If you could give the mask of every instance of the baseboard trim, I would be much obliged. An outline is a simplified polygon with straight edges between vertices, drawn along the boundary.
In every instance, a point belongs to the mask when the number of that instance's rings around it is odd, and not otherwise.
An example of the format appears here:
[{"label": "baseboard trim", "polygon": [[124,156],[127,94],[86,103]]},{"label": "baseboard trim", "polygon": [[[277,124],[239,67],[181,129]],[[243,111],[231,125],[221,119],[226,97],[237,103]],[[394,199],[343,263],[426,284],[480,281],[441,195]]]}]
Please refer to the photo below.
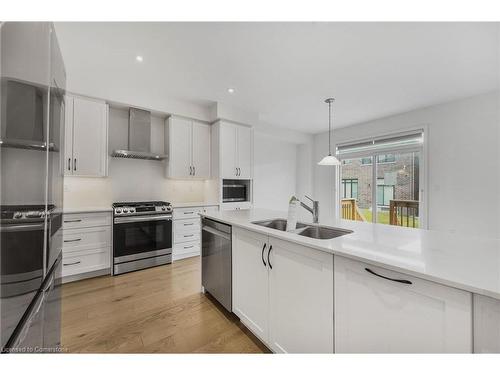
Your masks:
[{"label": "baseboard trim", "polygon": [[68,276],[64,276],[62,279],[63,284],[81,280],[85,279],[90,278],[107,275],[111,275],[111,268],[105,268],[105,269],[77,274]]}]

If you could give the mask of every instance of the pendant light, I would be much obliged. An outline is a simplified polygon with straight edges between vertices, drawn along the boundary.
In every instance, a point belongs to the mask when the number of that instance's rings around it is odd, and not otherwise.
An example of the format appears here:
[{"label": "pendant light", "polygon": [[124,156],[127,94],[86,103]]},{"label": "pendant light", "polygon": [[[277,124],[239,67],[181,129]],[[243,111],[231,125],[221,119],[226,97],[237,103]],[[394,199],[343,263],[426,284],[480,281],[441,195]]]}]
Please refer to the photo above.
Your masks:
[{"label": "pendant light", "polygon": [[318,165],[327,166],[338,166],[341,164],[339,160],[334,156],[331,153],[331,136],[332,130],[331,126],[332,114],[331,106],[335,99],[333,98],[329,98],[325,100],[325,103],[327,103],[329,107],[329,154],[323,158],[319,163],[318,161]]}]

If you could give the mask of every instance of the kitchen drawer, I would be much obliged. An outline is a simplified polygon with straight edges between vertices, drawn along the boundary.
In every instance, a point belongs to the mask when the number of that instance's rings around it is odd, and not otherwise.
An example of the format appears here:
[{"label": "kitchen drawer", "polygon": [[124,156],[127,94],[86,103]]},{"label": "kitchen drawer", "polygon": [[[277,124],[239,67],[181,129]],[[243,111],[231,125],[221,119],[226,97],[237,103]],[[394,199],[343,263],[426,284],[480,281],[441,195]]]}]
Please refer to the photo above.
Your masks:
[{"label": "kitchen drawer", "polygon": [[63,229],[73,229],[90,227],[105,226],[110,226],[112,221],[111,217],[111,213],[107,212],[93,212],[91,213],[86,213],[64,214],[63,217]]},{"label": "kitchen drawer", "polygon": [[199,241],[190,241],[192,242],[187,242],[176,244],[174,244],[173,249],[173,261],[189,257],[200,255],[201,250],[200,252],[201,247]]},{"label": "kitchen drawer", "polygon": [[182,219],[195,218],[199,218],[199,214],[203,211],[201,207],[190,207],[188,208],[175,208],[173,211],[173,220]]},{"label": "kitchen drawer", "polygon": [[217,212],[219,211],[219,206],[206,206],[202,208],[202,212],[204,213]]},{"label": "kitchen drawer", "polygon": [[179,243],[195,241],[199,241],[200,239],[200,228],[199,226],[190,231],[184,231],[178,232],[174,231],[174,242],[175,244]]},{"label": "kitchen drawer", "polygon": [[111,227],[107,226],[103,227],[98,227],[78,229],[65,229],[63,232],[63,252],[68,253],[78,251],[100,248],[106,248],[111,246]]},{"label": "kitchen drawer", "polygon": [[190,233],[200,231],[200,218],[191,218],[193,219],[178,220],[174,221],[173,228],[175,234],[180,233]]},{"label": "kitchen drawer", "polygon": [[97,249],[93,250],[73,253],[69,255],[63,253],[62,277],[105,269],[110,267],[110,247],[107,248]]},{"label": "kitchen drawer", "polygon": [[223,203],[220,208],[221,211],[233,210],[237,210],[248,209],[252,208],[252,203],[248,202],[236,202],[232,203]]}]

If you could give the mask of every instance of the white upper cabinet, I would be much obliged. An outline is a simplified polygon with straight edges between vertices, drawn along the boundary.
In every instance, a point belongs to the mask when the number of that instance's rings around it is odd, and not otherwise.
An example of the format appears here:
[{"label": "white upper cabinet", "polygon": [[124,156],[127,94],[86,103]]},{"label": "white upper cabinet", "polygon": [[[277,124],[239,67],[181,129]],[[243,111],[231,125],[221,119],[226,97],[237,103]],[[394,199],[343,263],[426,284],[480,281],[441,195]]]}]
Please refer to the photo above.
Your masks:
[{"label": "white upper cabinet", "polygon": [[214,176],[225,179],[252,179],[253,171],[253,129],[249,127],[238,125],[224,121],[220,121],[213,125],[212,139],[213,147],[213,164],[212,168]]},{"label": "white upper cabinet", "polygon": [[193,120],[192,129],[192,150],[193,172],[195,178],[210,178],[210,161],[211,151],[210,146],[211,130],[210,125],[194,121]]},{"label": "white upper cabinet", "polygon": [[237,127],[231,124],[222,124],[219,128],[220,133],[220,137],[219,152],[220,158],[221,178],[236,178],[237,174]]},{"label": "white upper cabinet", "polygon": [[192,131],[191,120],[170,117],[167,121],[168,145],[167,177],[174,178],[192,178],[192,162],[191,157]]},{"label": "white upper cabinet", "polygon": [[70,176],[97,177],[103,177],[107,175],[108,153],[108,105],[104,102],[96,100],[67,95],[66,100],[65,141],[65,154],[64,167],[65,175]]},{"label": "white upper cabinet", "polygon": [[334,260],[335,332],[335,350],[339,353],[470,353],[472,349],[472,297],[470,293],[392,271],[336,256]]},{"label": "white upper cabinet", "polygon": [[244,179],[252,179],[253,141],[253,130],[250,128],[241,126],[237,126],[237,165],[238,171],[237,178]]},{"label": "white upper cabinet", "polygon": [[166,142],[166,148],[168,153],[167,174],[167,178],[200,179],[206,179],[210,178],[211,139],[210,132],[211,132],[210,125],[188,119],[180,118],[171,116],[167,121]]},{"label": "white upper cabinet", "polygon": [[333,353],[333,255],[249,231],[233,227],[233,311],[250,330],[275,352],[284,353]]}]

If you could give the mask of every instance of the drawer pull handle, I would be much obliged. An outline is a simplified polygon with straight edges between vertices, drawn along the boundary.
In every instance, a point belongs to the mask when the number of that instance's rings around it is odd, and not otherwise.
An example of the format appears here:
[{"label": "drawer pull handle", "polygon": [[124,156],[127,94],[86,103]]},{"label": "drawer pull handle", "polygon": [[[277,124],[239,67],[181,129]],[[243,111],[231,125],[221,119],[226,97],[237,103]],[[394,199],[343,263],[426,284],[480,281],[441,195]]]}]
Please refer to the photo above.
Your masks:
[{"label": "drawer pull handle", "polygon": [[81,238],[77,238],[79,239],[64,240],[65,243],[70,242],[74,242],[81,241]]},{"label": "drawer pull handle", "polygon": [[409,285],[412,285],[412,282],[408,280],[401,279],[397,279],[391,278],[378,274],[370,269],[369,268],[365,268],[366,271],[371,274],[384,279],[392,281]]},{"label": "drawer pull handle", "polygon": [[81,219],[75,219],[73,220],[64,220],[65,223],[69,223],[80,222],[83,220]]},{"label": "drawer pull handle", "polygon": [[184,250],[185,249],[193,248],[194,246],[195,245],[191,245],[189,246],[184,246]]},{"label": "drawer pull handle", "polygon": [[82,262],[80,261],[75,261],[77,262],[67,263],[63,263],[64,266],[67,266],[79,264]]},{"label": "drawer pull handle", "polygon": [[191,211],[189,212],[184,212],[184,214],[192,214],[195,212]]},{"label": "drawer pull handle", "polygon": [[185,223],[182,225],[186,226],[190,226],[195,224],[193,223]]},{"label": "drawer pull handle", "polygon": [[190,234],[188,235],[184,235],[185,239],[187,237],[193,237],[194,235],[195,234]]}]

